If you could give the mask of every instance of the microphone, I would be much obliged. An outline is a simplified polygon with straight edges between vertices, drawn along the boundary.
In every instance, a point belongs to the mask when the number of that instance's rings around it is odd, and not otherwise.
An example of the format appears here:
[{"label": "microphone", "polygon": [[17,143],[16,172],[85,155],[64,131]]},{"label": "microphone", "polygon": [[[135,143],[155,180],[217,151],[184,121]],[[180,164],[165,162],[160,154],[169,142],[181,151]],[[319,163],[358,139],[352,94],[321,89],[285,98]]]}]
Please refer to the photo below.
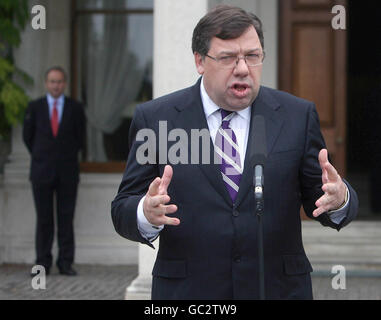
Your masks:
[{"label": "microphone", "polygon": [[265,121],[263,116],[258,115],[253,118],[253,130],[254,130],[252,143],[253,157],[253,165],[254,169],[253,184],[256,204],[257,214],[262,214],[264,207],[264,168],[267,156],[266,134],[265,127]]},{"label": "microphone", "polygon": [[253,118],[253,140],[252,138],[253,165],[254,169],[253,184],[255,196],[255,213],[257,214],[258,222],[258,252],[259,294],[260,299],[264,301],[265,297],[264,255],[263,234],[263,228],[262,215],[264,211],[264,168],[267,156],[266,134],[265,127],[265,121],[263,116],[258,115]]},{"label": "microphone", "polygon": [[259,165],[255,165],[254,170],[255,168],[254,181],[254,188],[256,199],[263,196],[263,191],[264,183],[263,185],[264,180],[263,173],[263,165],[257,164]]}]

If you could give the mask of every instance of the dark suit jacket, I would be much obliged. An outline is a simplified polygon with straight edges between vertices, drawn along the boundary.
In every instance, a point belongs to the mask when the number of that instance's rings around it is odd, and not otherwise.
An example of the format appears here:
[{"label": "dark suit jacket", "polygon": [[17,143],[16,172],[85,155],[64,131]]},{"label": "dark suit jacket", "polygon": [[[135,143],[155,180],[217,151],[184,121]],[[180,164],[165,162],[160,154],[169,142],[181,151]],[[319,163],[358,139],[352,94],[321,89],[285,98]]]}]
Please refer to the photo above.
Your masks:
[{"label": "dark suit jacket", "polygon": [[57,176],[62,181],[78,181],[79,175],[78,153],[82,146],[84,135],[84,113],[82,105],[71,98],[65,97],[62,118],[59,127],[58,133],[56,139],[53,135],[50,122],[48,102],[46,96],[31,102],[30,102],[26,112],[23,129],[23,139],[31,155],[31,163],[30,178],[33,183],[47,183],[52,182]]},{"label": "dark suit jacket", "polygon": [[[263,218],[264,231],[265,279],[266,299],[312,299],[310,273],[312,269],[304,250],[302,242],[300,208],[302,204],[308,216],[312,217],[315,202],[322,194],[322,174],[318,161],[318,153],[325,146],[314,104],[282,92],[262,87],[252,107],[250,132],[243,175],[237,199],[233,205],[221,176],[219,164],[196,165],[182,164],[172,165],[174,172],[168,191],[172,202],[178,206],[178,211],[173,215],[181,220],[180,226],[167,226],[161,231],[158,255],[153,270],[152,299],[259,299],[257,233],[257,218],[254,213],[254,196],[252,186],[253,168],[250,164],[253,134],[252,122],[254,115],[264,115],[266,126],[268,160],[265,169],[265,210]],[[131,150],[118,194],[112,203],[112,218],[116,230],[121,236],[152,246],[137,230],[137,206],[153,179],[162,175],[165,164],[138,165],[135,156],[137,148],[144,143],[135,141],[137,130],[150,127],[158,135],[159,120],[168,121],[168,131],[174,128],[183,128],[190,135],[191,129],[208,128],[202,106],[200,94],[200,80],[196,85],[138,106],[130,129]],[[350,222],[356,215],[358,203],[355,191],[347,184],[350,191],[350,201],[346,219],[339,225],[334,225],[325,213],[317,219],[324,225],[338,230]],[[214,151],[211,141],[211,160]],[[169,141],[168,149],[175,143]]]}]

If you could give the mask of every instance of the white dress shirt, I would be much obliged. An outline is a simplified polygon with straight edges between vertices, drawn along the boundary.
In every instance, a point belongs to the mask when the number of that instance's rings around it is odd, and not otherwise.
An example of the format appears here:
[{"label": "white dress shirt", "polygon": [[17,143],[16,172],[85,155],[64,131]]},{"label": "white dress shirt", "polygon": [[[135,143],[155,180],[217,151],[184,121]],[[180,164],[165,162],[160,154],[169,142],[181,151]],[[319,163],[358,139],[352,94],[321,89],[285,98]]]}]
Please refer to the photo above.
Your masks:
[{"label": "white dress shirt", "polygon": [[[242,171],[244,168],[244,164],[249,132],[251,113],[251,107],[246,108],[237,112],[231,120],[229,126],[234,132],[236,136],[240,154],[241,164]],[[206,117],[210,135],[214,144],[217,132],[222,122],[222,117],[219,111],[220,108],[214,103],[206,92],[202,78],[200,89],[204,112]],[[143,237],[151,241],[154,241],[164,227],[164,225],[157,227],[149,223],[144,214],[143,209],[144,196],[140,201],[137,210],[137,219],[138,229]],[[330,217],[333,222],[339,224],[345,216],[345,209],[349,201],[349,197],[348,200],[343,208],[330,212]],[[349,196],[349,192],[347,187],[347,195]]]},{"label": "white dress shirt", "polygon": [[54,101],[57,100],[57,105],[56,105],[58,113],[58,119],[59,123],[61,123],[64,105],[64,96],[63,94],[59,97],[57,99],[53,98],[48,92],[47,96],[47,100],[49,108],[49,119],[51,119],[54,105]]}]

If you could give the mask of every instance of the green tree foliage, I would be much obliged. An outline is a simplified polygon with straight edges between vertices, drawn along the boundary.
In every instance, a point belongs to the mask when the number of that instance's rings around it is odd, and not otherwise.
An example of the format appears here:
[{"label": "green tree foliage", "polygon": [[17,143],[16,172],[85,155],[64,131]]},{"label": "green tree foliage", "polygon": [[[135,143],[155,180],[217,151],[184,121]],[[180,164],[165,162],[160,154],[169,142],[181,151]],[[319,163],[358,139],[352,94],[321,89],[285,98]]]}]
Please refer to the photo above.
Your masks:
[{"label": "green tree foliage", "polygon": [[32,82],[31,78],[24,72],[20,70],[15,66],[13,56],[13,49],[19,46],[21,41],[21,31],[24,29],[29,18],[28,4],[28,0],[0,0],[0,139],[8,139],[13,125],[20,123],[23,119],[25,110],[29,100],[23,89],[17,84],[13,80],[15,73],[27,82]]}]

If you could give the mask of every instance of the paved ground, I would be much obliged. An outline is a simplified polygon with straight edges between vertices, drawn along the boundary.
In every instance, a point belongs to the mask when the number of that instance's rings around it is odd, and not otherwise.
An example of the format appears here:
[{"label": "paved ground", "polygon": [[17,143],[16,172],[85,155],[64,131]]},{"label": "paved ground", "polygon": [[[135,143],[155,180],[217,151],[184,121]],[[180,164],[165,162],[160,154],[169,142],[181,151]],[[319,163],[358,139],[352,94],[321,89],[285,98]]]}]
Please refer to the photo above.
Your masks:
[{"label": "paved ground", "polygon": [[[137,266],[108,266],[76,265],[75,268],[78,271],[79,275],[75,277],[70,277],[59,275],[57,269],[53,268],[51,274],[46,279],[46,290],[37,290],[33,289],[31,283],[32,279],[29,275],[31,266],[27,265],[0,265],[0,300],[63,300],[67,299],[74,300],[120,300],[124,299],[125,289],[137,275],[138,271]],[[355,277],[348,276],[346,280],[346,290],[333,290],[331,285],[332,277],[324,276],[313,276],[314,297],[318,300],[381,300],[381,275],[376,275],[372,277],[363,274]]]},{"label": "paved ground", "polygon": [[312,277],[313,285],[314,300],[381,300],[381,276],[373,277],[362,276],[360,277],[355,277],[347,276],[346,281],[346,289],[344,290],[339,289],[337,290],[332,289],[332,277]]},{"label": "paved ground", "polygon": [[120,300],[124,298],[126,288],[138,274],[138,266],[111,266],[76,265],[75,268],[80,275],[73,277],[63,276],[58,273],[58,269],[53,268],[50,275],[46,277],[46,290],[36,290],[32,288],[32,279],[29,274],[31,270],[31,266],[27,265],[2,265],[0,268],[0,299],[5,300],[64,300],[68,299],[75,300]]}]

